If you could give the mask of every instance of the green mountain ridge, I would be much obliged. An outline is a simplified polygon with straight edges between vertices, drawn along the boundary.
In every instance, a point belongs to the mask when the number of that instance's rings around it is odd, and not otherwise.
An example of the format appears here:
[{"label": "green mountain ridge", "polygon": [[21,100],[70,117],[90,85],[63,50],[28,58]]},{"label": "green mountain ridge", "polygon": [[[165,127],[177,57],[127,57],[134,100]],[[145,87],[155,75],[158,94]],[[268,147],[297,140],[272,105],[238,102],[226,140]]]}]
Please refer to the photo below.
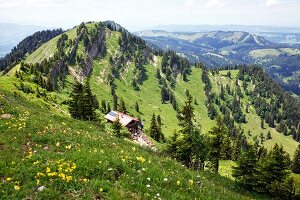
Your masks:
[{"label": "green mountain ridge", "polygon": [[[42,45],[6,74],[0,77],[1,110],[2,114],[12,114],[13,118],[0,120],[1,139],[0,156],[7,162],[1,162],[0,177],[7,180],[1,183],[7,191],[0,191],[0,196],[20,198],[28,197],[37,198],[48,198],[46,193],[53,192],[51,198],[58,198],[62,195],[72,198],[145,199],[161,198],[168,199],[189,199],[193,198],[218,199],[242,199],[265,198],[253,193],[242,194],[241,189],[234,187],[230,180],[202,172],[193,172],[184,168],[180,164],[169,158],[139,147],[129,141],[115,138],[109,126],[105,128],[103,116],[107,111],[102,105],[114,107],[114,97],[125,102],[128,113],[145,121],[146,134],[149,128],[152,114],[160,115],[162,123],[162,131],[168,140],[175,129],[179,129],[176,111],[185,104],[187,92],[194,97],[195,120],[206,136],[215,124],[214,115],[228,112],[232,121],[235,111],[230,111],[231,101],[238,99],[239,117],[244,117],[246,122],[233,121],[233,134],[240,135],[242,140],[252,144],[259,142],[269,150],[277,143],[282,145],[291,156],[298,146],[297,137],[292,129],[298,116],[282,116],[282,122],[287,130],[286,136],[278,131],[279,121],[271,128],[266,121],[264,128],[260,126],[262,116],[258,115],[256,101],[279,101],[276,96],[276,88],[264,97],[256,99],[249,93],[256,93],[255,88],[261,87],[262,80],[272,81],[263,76],[261,80],[249,78],[253,71],[248,71],[243,68],[208,71],[201,65],[191,66],[186,59],[173,53],[150,49],[142,39],[131,34],[119,25],[109,21],[101,23],[93,22],[80,25],[55,37]],[[72,87],[75,81],[83,82],[89,76],[91,88],[104,111],[98,113],[102,122],[83,122],[70,118],[67,106]],[[55,175],[51,179],[49,175],[39,177],[38,173],[47,172],[48,167],[54,171],[61,162],[66,166],[75,163],[77,169],[69,170],[69,180]],[[221,87],[228,88],[232,92],[226,92],[224,99],[217,102],[213,96],[221,96]],[[206,72],[211,83],[211,93],[205,93],[207,85],[202,79]],[[33,193],[34,188],[44,185],[47,189],[40,193]],[[37,162],[41,163],[29,168],[28,176],[23,175],[25,167]],[[286,100],[281,100],[283,107],[277,108],[280,113],[285,112]],[[21,187],[20,192],[13,193],[13,185]],[[47,116],[50,120],[39,123],[40,118]],[[27,179],[36,179],[43,183],[36,184]],[[155,143],[159,148],[164,149],[166,145]],[[16,165],[15,157],[24,160]],[[196,184],[198,175],[203,184]],[[269,130],[273,138],[266,139]],[[288,98],[280,89],[284,98]],[[139,104],[139,111],[134,107]],[[226,107],[222,112],[221,105]],[[6,181],[11,177],[13,181]],[[15,139],[10,138],[11,133]],[[13,151],[12,155],[6,154]]]},{"label": "green mountain ridge", "polygon": [[261,36],[246,32],[238,31],[223,31],[189,32],[170,32],[155,30],[149,30],[135,33],[150,43],[165,50],[169,49],[180,53],[189,58],[190,62],[199,61],[204,63],[211,68],[226,66],[233,66],[239,64],[255,64],[263,66],[270,76],[287,90],[295,93],[299,95],[299,75],[299,46],[291,44],[283,44],[272,42]]}]

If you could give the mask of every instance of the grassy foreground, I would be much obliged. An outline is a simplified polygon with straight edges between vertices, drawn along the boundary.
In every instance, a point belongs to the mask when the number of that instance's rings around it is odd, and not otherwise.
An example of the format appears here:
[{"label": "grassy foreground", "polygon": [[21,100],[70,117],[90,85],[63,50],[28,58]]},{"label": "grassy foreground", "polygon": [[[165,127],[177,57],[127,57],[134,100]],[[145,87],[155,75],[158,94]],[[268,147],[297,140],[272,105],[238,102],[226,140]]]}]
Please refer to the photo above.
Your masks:
[{"label": "grassy foreground", "polygon": [[0,119],[0,199],[127,199],[252,199],[263,199],[263,197],[244,191],[236,186],[231,180],[215,175],[204,172],[191,172],[175,161],[162,155],[140,147],[127,139],[119,139],[114,136],[99,123],[85,122],[71,119],[68,115],[64,115],[57,109],[32,95],[27,95],[14,89],[13,83],[17,80],[12,77],[0,77],[0,96],[1,114],[6,113],[13,114],[12,119]]}]

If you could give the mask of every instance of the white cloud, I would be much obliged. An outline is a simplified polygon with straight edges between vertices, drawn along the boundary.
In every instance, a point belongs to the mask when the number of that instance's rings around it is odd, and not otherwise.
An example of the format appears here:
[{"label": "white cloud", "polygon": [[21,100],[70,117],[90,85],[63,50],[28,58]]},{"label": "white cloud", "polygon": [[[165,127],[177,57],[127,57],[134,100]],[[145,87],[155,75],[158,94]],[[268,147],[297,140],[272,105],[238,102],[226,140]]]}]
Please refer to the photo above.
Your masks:
[{"label": "white cloud", "polygon": [[225,6],[226,4],[227,3],[223,0],[211,0],[209,1],[205,4],[206,9],[207,8],[221,8]]},{"label": "white cloud", "polygon": [[186,7],[192,7],[194,5],[195,1],[196,0],[187,0],[186,3]]},{"label": "white cloud", "polygon": [[276,6],[282,4],[281,0],[268,0],[265,2],[265,6],[269,7]]},{"label": "white cloud", "polygon": [[0,8],[7,8],[24,7],[51,7],[56,6],[63,3],[67,1],[68,0],[8,0],[10,1],[4,0],[0,0]]}]

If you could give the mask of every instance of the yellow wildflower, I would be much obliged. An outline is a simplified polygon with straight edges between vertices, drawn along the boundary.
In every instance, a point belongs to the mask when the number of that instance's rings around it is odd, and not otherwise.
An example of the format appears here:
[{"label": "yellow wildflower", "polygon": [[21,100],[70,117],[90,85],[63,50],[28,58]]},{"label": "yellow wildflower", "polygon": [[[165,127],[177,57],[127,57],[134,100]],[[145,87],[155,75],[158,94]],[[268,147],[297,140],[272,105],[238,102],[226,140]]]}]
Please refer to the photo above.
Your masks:
[{"label": "yellow wildflower", "polygon": [[72,145],[71,144],[64,147],[67,149],[71,149]]},{"label": "yellow wildflower", "polygon": [[100,188],[99,191],[102,192],[103,192],[103,188]]},{"label": "yellow wildflower", "polygon": [[16,191],[20,190],[20,186],[19,185],[15,185],[14,188]]},{"label": "yellow wildflower", "polygon": [[189,180],[189,185],[193,185],[193,180]]},{"label": "yellow wildflower", "polygon": [[56,144],[57,147],[61,145],[60,144],[58,141]]},{"label": "yellow wildflower", "polygon": [[144,158],[141,156],[135,158],[142,163],[146,162],[145,161],[145,158]]},{"label": "yellow wildflower", "polygon": [[46,169],[46,173],[49,173],[51,170],[48,166]]},{"label": "yellow wildflower", "polygon": [[66,176],[66,181],[68,182],[72,180],[72,176]]},{"label": "yellow wildflower", "polygon": [[180,181],[178,179],[177,181],[177,185],[180,185]]},{"label": "yellow wildflower", "polygon": [[11,181],[11,177],[7,177],[6,179],[7,181]]},{"label": "yellow wildflower", "polygon": [[41,162],[38,161],[36,161],[32,164],[35,165],[39,163]]}]

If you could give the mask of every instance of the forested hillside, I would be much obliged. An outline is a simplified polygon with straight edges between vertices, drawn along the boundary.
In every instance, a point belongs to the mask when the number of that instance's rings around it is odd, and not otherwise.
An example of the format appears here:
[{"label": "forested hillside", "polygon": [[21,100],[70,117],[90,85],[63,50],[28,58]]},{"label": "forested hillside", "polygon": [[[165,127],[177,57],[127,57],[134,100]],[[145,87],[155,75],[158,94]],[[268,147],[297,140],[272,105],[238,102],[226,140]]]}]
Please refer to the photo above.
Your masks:
[{"label": "forested hillside", "polygon": [[[0,126],[2,141],[0,145],[1,166],[0,176],[3,180],[0,184],[5,190],[0,191],[0,196],[7,198],[59,198],[63,195],[73,198],[100,198],[151,199],[155,198],[170,199],[190,199],[194,198],[217,199],[266,199],[279,195],[283,198],[296,198],[294,183],[290,176],[299,177],[290,171],[295,169],[298,163],[296,150],[300,139],[300,110],[299,101],[288,94],[260,68],[255,66],[239,66],[232,68],[209,70],[203,63],[190,64],[187,58],[181,57],[175,52],[150,48],[143,39],[130,33],[119,25],[111,21],[83,23],[71,30],[61,33],[55,32],[52,39],[46,40],[42,44],[33,39],[33,47],[24,46],[22,55],[12,60],[13,68],[0,77],[1,89],[1,117]],[[121,127],[118,123],[106,124],[103,116],[113,109],[136,117],[145,124],[145,133],[155,145],[155,150],[146,147],[140,148],[134,144],[127,130]],[[252,166],[263,174],[255,173],[250,190],[245,185],[244,176],[248,174],[241,171],[243,162],[250,148],[255,156]],[[234,173],[230,172],[229,177],[235,177],[238,185],[228,178],[223,178],[208,172],[219,173],[223,160],[235,163]],[[282,175],[264,181],[273,171]],[[47,116],[49,121],[39,121]],[[273,157],[279,154],[283,159]],[[24,169],[30,171],[25,176]],[[11,133],[16,140],[12,141]],[[300,190],[297,185],[296,194]],[[22,161],[17,163],[16,158]]]}]

